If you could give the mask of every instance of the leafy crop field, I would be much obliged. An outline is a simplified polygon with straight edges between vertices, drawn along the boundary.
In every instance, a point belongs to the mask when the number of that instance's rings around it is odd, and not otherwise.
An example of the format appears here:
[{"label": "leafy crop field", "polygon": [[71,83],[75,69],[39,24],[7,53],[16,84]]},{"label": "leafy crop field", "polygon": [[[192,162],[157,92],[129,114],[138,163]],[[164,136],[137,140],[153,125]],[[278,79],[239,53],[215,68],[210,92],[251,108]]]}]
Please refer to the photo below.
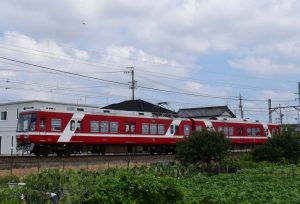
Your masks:
[{"label": "leafy crop field", "polygon": [[[173,164],[168,165],[164,164],[157,164],[149,166],[138,167],[130,169],[111,169],[104,171],[97,171],[75,170],[71,171],[51,170],[45,170],[37,174],[24,177],[0,177],[0,203],[51,203],[50,194],[54,192],[60,195],[60,203],[165,203],[243,203],[300,203],[300,166],[290,165],[283,166],[265,163],[261,163],[253,168],[244,169],[232,174],[209,175],[193,168],[189,168]],[[18,182],[25,182],[27,186],[9,189],[7,183],[13,181]]]}]

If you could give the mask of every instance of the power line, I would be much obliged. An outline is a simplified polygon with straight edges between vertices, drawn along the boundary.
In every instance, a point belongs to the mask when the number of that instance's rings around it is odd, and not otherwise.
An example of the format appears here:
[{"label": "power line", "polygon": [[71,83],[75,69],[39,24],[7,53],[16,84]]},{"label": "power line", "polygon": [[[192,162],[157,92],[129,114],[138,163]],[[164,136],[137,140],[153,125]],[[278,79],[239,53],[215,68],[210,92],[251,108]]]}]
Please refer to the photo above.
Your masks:
[{"label": "power line", "polygon": [[[9,58],[3,57],[0,56],[0,59],[2,59],[14,62],[31,66],[39,68],[44,70],[62,73],[68,75],[84,78],[100,81],[105,82],[116,84],[124,86],[125,85],[127,86],[128,84],[126,83],[109,80],[95,77],[88,76],[71,72],[61,70],[44,66],[38,65],[35,64],[22,61]],[[231,96],[220,96],[204,94],[189,92],[183,92],[167,90],[149,87],[143,86],[136,86],[143,89],[145,89],[154,91],[158,91],[160,92],[178,94],[182,95],[197,96],[211,98],[219,99],[238,100],[238,99]]]},{"label": "power line", "polygon": [[77,76],[90,79],[101,81],[117,84],[122,85],[126,85],[128,84],[120,82],[104,79],[98,78],[84,75],[80,74],[78,74],[71,72],[60,70],[57,69],[44,66],[38,65],[35,64],[22,61],[8,58],[0,56],[0,59],[2,59],[10,61],[19,63],[36,67],[46,70],[50,70],[51,71],[63,73],[69,75]]}]

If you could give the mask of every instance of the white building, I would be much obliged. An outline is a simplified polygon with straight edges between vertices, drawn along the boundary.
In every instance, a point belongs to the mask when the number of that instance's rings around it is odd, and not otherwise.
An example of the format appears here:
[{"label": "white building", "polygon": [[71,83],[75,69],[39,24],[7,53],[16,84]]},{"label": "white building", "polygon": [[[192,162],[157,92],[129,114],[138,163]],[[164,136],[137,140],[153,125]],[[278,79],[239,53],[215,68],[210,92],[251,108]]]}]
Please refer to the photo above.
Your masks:
[{"label": "white building", "polygon": [[25,110],[35,109],[48,110],[60,110],[64,111],[68,110],[73,107],[75,108],[88,109],[93,108],[91,109],[100,108],[96,106],[78,104],[66,103],[35,100],[31,101],[24,101],[4,103],[0,103],[0,155],[7,154],[16,154],[21,153],[16,151],[16,129],[18,117],[19,113]]}]

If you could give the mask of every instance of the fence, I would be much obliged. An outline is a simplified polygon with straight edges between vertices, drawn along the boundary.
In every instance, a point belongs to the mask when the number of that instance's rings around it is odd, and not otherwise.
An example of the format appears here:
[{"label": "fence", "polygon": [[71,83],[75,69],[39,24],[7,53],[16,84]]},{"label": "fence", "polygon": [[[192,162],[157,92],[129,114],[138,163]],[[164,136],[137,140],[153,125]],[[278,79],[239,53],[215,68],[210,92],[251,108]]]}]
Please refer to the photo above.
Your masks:
[{"label": "fence", "polygon": [[33,173],[37,173],[43,169],[49,169],[53,168],[65,170],[75,169],[96,170],[105,170],[111,168],[131,168],[144,165],[147,165],[158,162],[165,163],[169,163],[173,159],[149,159],[141,158],[143,159],[114,160],[97,160],[75,161],[54,161],[48,162],[50,161],[28,162],[16,162],[12,160],[4,163],[0,163],[0,176],[7,176],[12,175],[21,176],[28,175]]}]

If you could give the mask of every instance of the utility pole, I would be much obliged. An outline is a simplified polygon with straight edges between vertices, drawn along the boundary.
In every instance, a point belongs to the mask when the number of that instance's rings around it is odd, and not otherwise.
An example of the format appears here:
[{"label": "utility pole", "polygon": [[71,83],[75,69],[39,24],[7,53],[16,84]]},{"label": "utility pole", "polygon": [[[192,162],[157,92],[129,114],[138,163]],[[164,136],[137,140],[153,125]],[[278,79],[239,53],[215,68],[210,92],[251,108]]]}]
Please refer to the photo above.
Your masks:
[{"label": "utility pole", "polygon": [[242,102],[242,97],[240,93],[239,98],[239,102],[240,100],[239,104],[239,108],[241,116],[241,119],[245,118],[244,117],[243,109]]},{"label": "utility pole", "polygon": [[283,115],[281,109],[281,104],[279,104],[280,120],[280,123],[282,126],[283,122]]},{"label": "utility pole", "polygon": [[300,82],[298,82],[298,101],[300,107]]},{"label": "utility pole", "polygon": [[271,99],[268,99],[268,103],[269,117],[269,123],[272,123],[272,111],[273,113],[271,106]]},{"label": "utility pole", "polygon": [[136,82],[138,82],[134,80],[134,67],[125,67],[130,70],[128,71],[123,72],[126,74],[131,74],[131,82],[128,83],[130,83],[129,87],[132,91],[132,100],[134,100],[135,96],[135,94],[134,90],[136,89]]}]

